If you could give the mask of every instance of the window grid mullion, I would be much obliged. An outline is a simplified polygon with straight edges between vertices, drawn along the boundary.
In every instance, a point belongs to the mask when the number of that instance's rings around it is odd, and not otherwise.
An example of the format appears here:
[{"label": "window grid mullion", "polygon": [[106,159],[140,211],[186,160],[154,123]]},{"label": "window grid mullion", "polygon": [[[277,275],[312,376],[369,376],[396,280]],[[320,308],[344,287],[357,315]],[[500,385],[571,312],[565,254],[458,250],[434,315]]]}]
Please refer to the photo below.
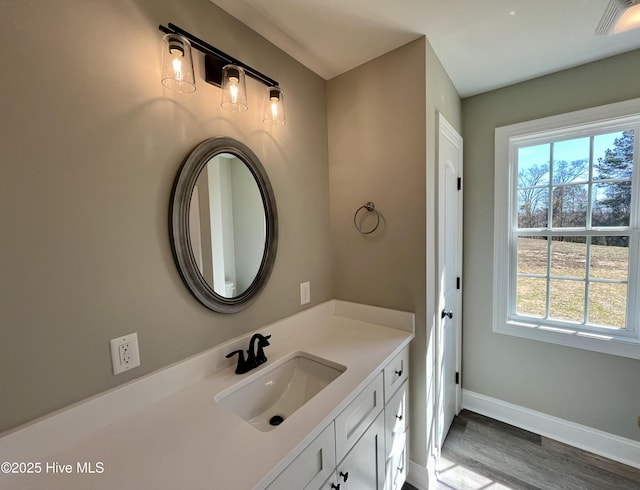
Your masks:
[{"label": "window grid mullion", "polygon": [[[608,279],[590,278],[589,282],[599,284],[611,284],[628,285],[630,282],[623,280]],[[563,280],[575,282],[584,282],[586,278],[571,276],[563,276],[553,275],[549,277],[553,280]],[[517,277],[530,278],[536,278],[543,279],[547,277],[547,274],[524,273],[517,273]]]},{"label": "window grid mullion", "polygon": [[[553,141],[550,145],[549,168],[548,200],[547,219],[547,228],[552,228],[553,222],[553,184],[555,168],[554,163],[554,145]],[[550,317],[551,282],[552,243],[551,237],[547,236],[547,255],[546,280],[545,309],[545,319],[549,319]]]},{"label": "window grid mullion", "polygon": [[554,145],[552,142],[550,146],[549,175],[548,192],[547,228],[553,228],[553,190],[554,170]]},{"label": "window grid mullion", "polygon": [[591,262],[591,247],[592,241],[591,236],[588,236],[586,242],[587,248],[586,246],[585,281],[584,311],[584,323],[587,324],[589,323],[589,313],[590,291],[590,284]]},{"label": "window grid mullion", "polygon": [[552,241],[549,236],[547,240],[547,261],[546,284],[546,294],[545,317],[546,319],[550,318],[550,303],[551,275],[551,271],[552,255],[551,257],[552,249]]},{"label": "window grid mullion", "polygon": [[[592,228],[593,198],[593,192],[594,160],[594,146],[595,138],[592,134],[589,139],[589,159],[587,201],[587,212],[585,224],[588,229]],[[585,282],[584,292],[583,321],[586,326],[589,322],[590,289],[591,262],[591,249],[592,239],[589,235],[586,240]]]},{"label": "window grid mullion", "polygon": [[629,227],[613,227],[610,229],[599,228],[595,229],[576,228],[556,229],[521,229],[513,230],[513,235],[517,237],[520,236],[538,236],[547,237],[572,236],[576,237],[597,236],[628,236],[635,230]]},{"label": "window grid mullion", "polygon": [[588,190],[587,202],[587,206],[586,227],[591,229],[592,223],[592,212],[593,190],[593,177],[594,155],[594,138],[593,134],[590,138],[589,163]]}]

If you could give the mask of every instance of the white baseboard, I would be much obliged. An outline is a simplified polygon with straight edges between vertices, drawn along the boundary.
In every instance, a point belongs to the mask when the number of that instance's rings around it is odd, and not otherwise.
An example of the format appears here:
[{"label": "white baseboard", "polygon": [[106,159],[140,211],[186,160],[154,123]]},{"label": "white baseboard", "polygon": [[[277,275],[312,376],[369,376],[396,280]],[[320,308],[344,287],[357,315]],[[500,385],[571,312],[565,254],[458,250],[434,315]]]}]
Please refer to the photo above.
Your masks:
[{"label": "white baseboard", "polygon": [[462,403],[463,408],[561,442],[640,469],[640,442],[618,436],[586,426],[552,416],[546,414],[467,390],[463,390]]},{"label": "white baseboard", "polygon": [[427,490],[429,487],[429,473],[427,469],[421,465],[415,462],[410,460],[409,463],[409,470],[407,476],[407,482],[419,490]]}]

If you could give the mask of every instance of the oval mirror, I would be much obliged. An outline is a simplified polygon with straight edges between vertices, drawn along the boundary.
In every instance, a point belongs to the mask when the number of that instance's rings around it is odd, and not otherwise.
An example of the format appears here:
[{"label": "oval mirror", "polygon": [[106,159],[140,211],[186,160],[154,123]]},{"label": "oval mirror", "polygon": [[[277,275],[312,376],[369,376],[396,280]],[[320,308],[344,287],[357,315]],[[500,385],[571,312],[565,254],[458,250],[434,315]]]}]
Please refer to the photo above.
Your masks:
[{"label": "oval mirror", "polygon": [[171,204],[171,234],[174,257],[183,280],[193,295],[206,307],[217,312],[232,313],[246,308],[256,297],[271,273],[277,249],[277,215],[274,195],[267,175],[257,156],[245,145],[229,137],[215,137],[202,142],[188,155],[177,175],[173,190]]}]

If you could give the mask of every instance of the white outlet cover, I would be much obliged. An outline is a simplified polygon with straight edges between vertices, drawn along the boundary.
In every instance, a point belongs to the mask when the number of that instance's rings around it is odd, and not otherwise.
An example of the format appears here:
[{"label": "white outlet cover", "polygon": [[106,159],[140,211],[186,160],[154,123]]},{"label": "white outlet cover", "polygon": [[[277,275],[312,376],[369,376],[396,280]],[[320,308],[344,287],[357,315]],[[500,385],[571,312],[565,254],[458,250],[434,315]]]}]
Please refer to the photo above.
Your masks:
[{"label": "white outlet cover", "polygon": [[137,332],[125,336],[110,340],[113,374],[116,375],[136,367],[140,366],[140,361]]}]

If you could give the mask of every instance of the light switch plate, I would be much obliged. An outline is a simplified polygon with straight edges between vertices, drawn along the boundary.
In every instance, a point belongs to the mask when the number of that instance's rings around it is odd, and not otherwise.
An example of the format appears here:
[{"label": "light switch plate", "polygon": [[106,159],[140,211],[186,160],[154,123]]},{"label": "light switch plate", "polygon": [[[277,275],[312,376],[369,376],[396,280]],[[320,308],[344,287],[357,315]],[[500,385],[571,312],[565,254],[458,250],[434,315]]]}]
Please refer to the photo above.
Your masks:
[{"label": "light switch plate", "polygon": [[116,375],[141,365],[140,361],[137,332],[125,336],[110,340],[113,374]]},{"label": "light switch plate", "polygon": [[310,295],[310,282],[306,282],[300,283],[300,304],[302,305],[307,304],[309,303],[311,298]]}]

